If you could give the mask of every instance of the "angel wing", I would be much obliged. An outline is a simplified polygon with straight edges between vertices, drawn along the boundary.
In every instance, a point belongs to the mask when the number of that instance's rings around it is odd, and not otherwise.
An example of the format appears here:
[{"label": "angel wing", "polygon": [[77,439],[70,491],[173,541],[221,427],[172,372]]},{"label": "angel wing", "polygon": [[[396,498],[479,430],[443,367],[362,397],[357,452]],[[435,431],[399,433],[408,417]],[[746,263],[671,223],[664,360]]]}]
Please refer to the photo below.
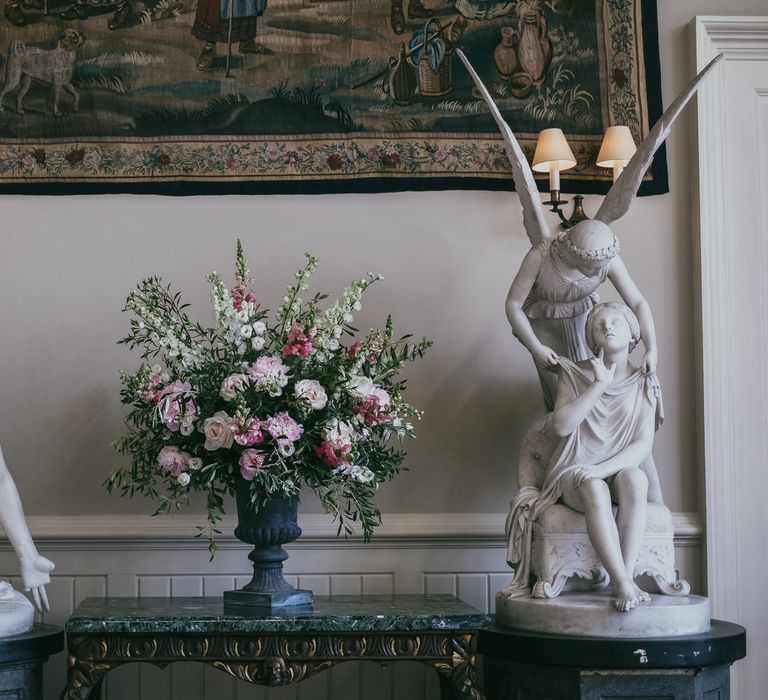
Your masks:
[{"label": "angel wing", "polygon": [[676,118],[697,90],[705,76],[724,57],[720,53],[695,78],[683,91],[655,124],[634,155],[611,188],[594,218],[608,225],[626,214],[638,190],[647,169],[650,165],[654,155],[666,138]]},{"label": "angel wing", "polygon": [[538,190],[529,164],[514,134],[502,115],[487,89],[461,50],[457,48],[456,52],[464,64],[488,106],[492,115],[498,126],[505,141],[507,153],[511,163],[513,179],[523,208],[523,215],[524,227],[533,246],[553,235],[546,221]]}]

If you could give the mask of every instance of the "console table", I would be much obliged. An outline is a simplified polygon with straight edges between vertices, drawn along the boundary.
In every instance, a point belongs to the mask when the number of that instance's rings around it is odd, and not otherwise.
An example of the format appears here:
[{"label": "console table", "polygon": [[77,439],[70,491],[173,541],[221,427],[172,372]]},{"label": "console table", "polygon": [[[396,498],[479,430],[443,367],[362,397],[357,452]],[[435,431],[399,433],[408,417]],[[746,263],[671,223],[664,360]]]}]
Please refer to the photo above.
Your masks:
[{"label": "console table", "polygon": [[96,698],[105,673],[122,664],[145,661],[161,666],[178,661],[199,661],[242,680],[267,687],[292,684],[339,663],[354,660],[377,661],[385,665],[399,660],[423,662],[438,671],[442,698],[483,698],[476,681],[476,649],[479,630],[490,623],[490,619],[452,595],[392,595],[388,596],[316,596],[313,606],[262,612],[225,607],[221,598],[87,598],[80,604],[66,623],[69,672],[62,700]]}]

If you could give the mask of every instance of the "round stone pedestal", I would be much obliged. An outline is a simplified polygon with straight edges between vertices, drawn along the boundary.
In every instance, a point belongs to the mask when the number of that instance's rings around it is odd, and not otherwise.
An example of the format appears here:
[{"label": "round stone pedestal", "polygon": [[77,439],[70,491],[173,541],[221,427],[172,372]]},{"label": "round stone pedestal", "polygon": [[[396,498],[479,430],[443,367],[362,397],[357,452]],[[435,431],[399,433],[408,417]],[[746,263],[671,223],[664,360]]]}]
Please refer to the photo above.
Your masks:
[{"label": "round stone pedestal", "polygon": [[496,621],[499,626],[520,630],[574,636],[626,638],[670,637],[705,633],[709,629],[710,615],[708,598],[692,595],[677,597],[652,594],[650,603],[644,603],[630,612],[619,612],[615,609],[611,593],[607,591],[565,593],[553,599],[540,599],[529,596],[509,598],[500,593],[496,596]]},{"label": "round stone pedestal", "polygon": [[483,684],[487,700],[542,700],[594,700],[601,698],[636,700],[640,698],[664,698],[670,700],[728,700],[730,664],[746,655],[746,636],[744,627],[712,619],[709,630],[703,634],[661,638],[603,638],[536,633],[493,627],[479,631],[478,652],[482,660]]},{"label": "round stone pedestal", "polygon": [[42,666],[49,656],[62,650],[64,646],[64,634],[62,628],[51,625],[35,624],[31,630],[23,634],[0,638],[0,698],[12,698],[20,700],[39,700],[43,699]]}]

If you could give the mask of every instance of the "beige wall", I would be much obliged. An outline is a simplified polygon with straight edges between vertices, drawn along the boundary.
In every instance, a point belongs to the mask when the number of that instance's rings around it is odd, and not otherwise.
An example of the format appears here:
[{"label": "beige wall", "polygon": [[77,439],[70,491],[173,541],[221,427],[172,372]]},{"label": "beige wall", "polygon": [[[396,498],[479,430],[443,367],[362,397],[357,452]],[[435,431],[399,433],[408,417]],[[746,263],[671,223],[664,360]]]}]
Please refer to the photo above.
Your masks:
[{"label": "beige wall", "polygon": [[[108,445],[121,431],[117,370],[134,368],[137,359],[114,342],[127,328],[128,317],[120,313],[125,297],[141,277],[157,273],[183,291],[202,318],[209,314],[205,274],[213,269],[230,274],[235,237],[243,238],[262,301],[274,307],[306,249],[321,256],[316,288],[339,293],[345,281],[369,270],[384,273],[385,281],[372,291],[359,321],[361,328],[380,323],[392,311],[397,329],[434,338],[434,350],[410,374],[410,400],[427,412],[407,461],[411,470],[380,490],[379,502],[384,512],[504,512],[513,486],[513,464],[522,429],[542,411],[532,362],[511,336],[502,307],[507,288],[527,247],[516,195],[484,192],[439,192],[371,195],[164,198],[129,196],[67,197],[3,197],[0,203],[5,218],[0,236],[0,329],[0,438],[29,515],[147,513],[151,504],[107,496],[100,484],[119,461]],[[660,374],[665,392],[667,420],[654,449],[667,501],[673,510],[698,511],[695,412],[689,122],[686,116],[668,139],[671,194],[637,200],[630,213],[615,226],[627,265],[654,310],[660,347]],[[692,74],[689,23],[695,14],[756,14],[767,12],[766,0],[736,0],[726,8],[714,0],[665,0],[659,3],[663,96],[667,104]],[[598,198],[589,197],[586,210],[595,212]],[[318,506],[308,498],[306,511]]]}]

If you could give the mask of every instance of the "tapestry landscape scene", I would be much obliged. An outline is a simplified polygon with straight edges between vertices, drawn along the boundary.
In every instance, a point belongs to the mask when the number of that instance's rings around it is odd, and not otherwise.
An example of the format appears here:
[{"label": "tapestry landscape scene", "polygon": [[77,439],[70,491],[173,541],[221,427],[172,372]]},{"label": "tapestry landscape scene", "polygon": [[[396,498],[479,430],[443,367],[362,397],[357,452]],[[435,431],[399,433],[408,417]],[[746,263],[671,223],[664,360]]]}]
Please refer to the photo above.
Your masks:
[{"label": "tapestry landscape scene", "polygon": [[593,158],[606,125],[627,123],[639,141],[647,129],[640,14],[632,1],[606,4],[583,0],[175,0],[13,0],[6,5],[0,47],[7,47],[0,119],[0,181],[114,178],[118,181],[209,178],[297,179],[331,176],[471,176],[508,178],[509,164],[489,113],[454,52],[460,45],[491,89],[505,117],[530,149],[539,130],[556,125],[569,134],[582,176],[595,177]]}]

